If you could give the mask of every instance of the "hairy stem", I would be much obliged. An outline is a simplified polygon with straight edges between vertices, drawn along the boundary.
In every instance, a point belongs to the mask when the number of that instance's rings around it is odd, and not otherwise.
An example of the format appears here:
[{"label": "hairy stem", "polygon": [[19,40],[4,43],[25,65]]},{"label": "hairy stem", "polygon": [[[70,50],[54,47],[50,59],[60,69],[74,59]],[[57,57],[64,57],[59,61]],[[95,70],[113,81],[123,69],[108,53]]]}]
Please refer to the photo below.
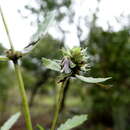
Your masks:
[{"label": "hairy stem", "polygon": [[64,90],[66,86],[66,82],[70,79],[68,78],[66,78],[62,83],[60,87],[60,90],[58,92],[58,98],[56,104],[56,106],[54,114],[54,118],[52,123],[51,130],[55,130],[57,123],[60,111],[61,106],[63,99]]},{"label": "hairy stem", "polygon": [[69,81],[71,80],[67,80],[64,90],[63,97],[60,109],[60,112],[64,112],[63,111],[65,107],[65,103],[67,96],[67,95],[69,88]]},{"label": "hairy stem", "polygon": [[13,43],[12,42],[8,28],[5,20],[4,15],[2,11],[1,6],[0,7],[0,12],[2,19],[5,29],[9,42],[10,45],[12,50],[14,51]]},{"label": "hairy stem", "polygon": [[27,130],[32,130],[32,126],[30,114],[28,103],[26,94],[24,86],[24,84],[21,72],[21,68],[19,64],[17,63],[15,63],[14,66],[15,66],[15,70],[18,82],[19,86],[19,90],[21,95],[22,101],[22,106],[23,110],[26,123]]}]

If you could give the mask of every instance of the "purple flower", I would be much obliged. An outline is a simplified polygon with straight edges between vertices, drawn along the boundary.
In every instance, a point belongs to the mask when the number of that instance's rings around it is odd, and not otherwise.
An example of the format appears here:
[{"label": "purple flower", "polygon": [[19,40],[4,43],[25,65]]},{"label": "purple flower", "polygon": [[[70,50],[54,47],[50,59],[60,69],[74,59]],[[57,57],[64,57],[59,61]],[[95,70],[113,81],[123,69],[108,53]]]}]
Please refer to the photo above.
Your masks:
[{"label": "purple flower", "polygon": [[62,74],[63,72],[68,74],[71,73],[70,64],[71,63],[69,58],[68,57],[64,57],[64,58],[61,63],[62,71],[61,69]]}]

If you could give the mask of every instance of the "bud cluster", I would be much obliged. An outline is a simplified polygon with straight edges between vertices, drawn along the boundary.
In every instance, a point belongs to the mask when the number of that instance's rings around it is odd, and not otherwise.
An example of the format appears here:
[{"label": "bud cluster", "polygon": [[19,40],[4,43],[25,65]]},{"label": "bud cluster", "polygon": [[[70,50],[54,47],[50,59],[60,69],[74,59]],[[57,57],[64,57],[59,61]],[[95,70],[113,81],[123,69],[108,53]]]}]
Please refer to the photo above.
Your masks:
[{"label": "bud cluster", "polygon": [[61,72],[69,74],[70,73],[74,74],[72,75],[79,74],[81,72],[89,70],[86,68],[89,68],[88,60],[88,56],[86,50],[87,49],[82,49],[79,47],[75,47],[71,49],[65,49],[67,50],[63,49],[63,51],[62,49],[63,55],[64,56],[61,63],[61,68],[62,68]]},{"label": "bud cluster", "polygon": [[10,49],[11,50],[7,50],[6,52],[6,56],[15,63],[15,61],[16,63],[18,59],[22,57],[22,53],[18,51],[14,51]]}]

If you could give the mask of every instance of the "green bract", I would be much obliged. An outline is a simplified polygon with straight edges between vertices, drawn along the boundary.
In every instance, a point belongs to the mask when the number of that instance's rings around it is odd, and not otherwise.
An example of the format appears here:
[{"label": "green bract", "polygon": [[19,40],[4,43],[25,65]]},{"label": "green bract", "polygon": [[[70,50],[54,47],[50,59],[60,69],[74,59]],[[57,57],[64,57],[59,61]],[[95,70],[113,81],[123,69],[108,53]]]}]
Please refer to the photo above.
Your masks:
[{"label": "green bract", "polygon": [[[86,68],[89,68],[88,60],[89,56],[88,58],[86,50],[88,49],[82,49],[79,47],[75,47],[69,50],[69,49],[64,50],[66,49],[62,49],[62,52],[64,56],[63,59],[64,60],[66,56],[66,60],[67,59],[70,61],[68,65],[71,70],[72,73],[74,74],[78,74],[82,71],[87,71],[88,69]],[[65,63],[64,65],[66,65]]]},{"label": "green bract", "polygon": [[61,68],[59,63],[58,65],[58,62],[48,59],[44,58],[42,58],[43,62],[43,65],[47,67],[49,69],[56,70],[54,71],[59,71],[60,73]]},{"label": "green bract", "polygon": [[56,71],[60,72],[64,74],[70,74],[67,76],[72,77],[74,77],[81,80],[82,81],[86,82],[87,83],[96,83],[103,82],[111,78],[112,77],[104,78],[99,78],[85,77],[80,75],[80,72],[84,71],[88,71],[89,66],[88,62],[88,58],[89,58],[87,55],[87,49],[82,49],[79,47],[75,47],[71,49],[62,49],[63,56],[62,60],[52,60],[44,58],[42,58],[43,64],[46,68]]},{"label": "green bract", "polygon": [[104,78],[100,78],[86,77],[78,75],[76,75],[77,78],[87,83],[96,83],[103,82],[111,78],[112,77]]},{"label": "green bract", "polygon": [[54,70],[58,71],[57,70],[63,73],[70,74],[68,73],[72,73],[72,75],[78,74],[82,71],[87,71],[88,69],[86,68],[89,68],[88,59],[87,52],[86,54],[86,49],[82,49],[79,47],[75,47],[69,50],[70,49],[62,49],[63,58],[62,58],[61,62],[58,62],[46,59],[47,58],[43,58],[43,63],[46,67],[50,69]]},{"label": "green bract", "polygon": [[111,77],[105,78],[101,78],[85,77],[80,75],[81,73],[79,72],[86,71],[90,70],[87,68],[89,68],[88,59],[89,57],[87,55],[87,49],[82,49],[79,47],[75,47],[71,49],[62,49],[62,52],[63,56],[62,60],[58,61],[60,60],[52,60],[44,58],[42,58],[43,64],[46,68],[56,71],[60,72],[64,74],[70,74],[67,76],[72,77],[74,77],[81,80],[82,81],[83,81],[87,83],[96,83],[103,82],[111,78]]}]

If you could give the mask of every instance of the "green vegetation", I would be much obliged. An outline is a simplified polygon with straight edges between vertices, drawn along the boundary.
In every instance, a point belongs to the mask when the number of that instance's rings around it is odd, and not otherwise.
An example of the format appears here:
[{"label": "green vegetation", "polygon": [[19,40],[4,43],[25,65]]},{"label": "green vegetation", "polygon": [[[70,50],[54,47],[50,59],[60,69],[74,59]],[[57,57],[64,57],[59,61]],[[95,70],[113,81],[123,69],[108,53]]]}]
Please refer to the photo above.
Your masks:
[{"label": "green vegetation", "polygon": [[[1,57],[1,61],[6,61],[10,60],[13,62],[16,75],[18,82],[19,90],[21,95],[23,112],[26,124],[26,128],[27,130],[31,130],[33,129],[31,119],[30,113],[29,106],[25,90],[24,83],[21,71],[21,68],[19,63],[19,59],[23,57],[25,55],[29,53],[34,49],[41,38],[47,31],[46,31],[51,24],[54,18],[54,13],[48,15],[44,22],[40,25],[38,30],[37,33],[32,36],[33,41],[26,47],[25,48],[22,52],[15,51],[9,32],[4,16],[1,8],[0,7],[0,12],[3,22],[6,32],[10,45],[11,49],[6,52],[6,56]],[[56,108],[52,125],[51,130],[55,130],[57,121],[58,119],[58,115],[60,111],[60,107],[62,102],[64,90],[64,88],[66,85],[67,80],[73,75],[74,75],[74,73],[69,76],[63,78],[64,81],[59,81],[62,82],[61,88],[59,94],[58,101],[56,104]],[[1,128],[3,130],[9,130],[12,126],[17,120],[20,115],[19,113],[10,118]],[[62,127],[65,127],[68,126],[69,123],[68,122],[72,123],[68,129],[76,126],[81,124],[85,119],[82,120],[82,117],[78,117],[80,118],[73,119],[64,124],[64,126],[62,124]],[[81,59],[79,59],[78,65],[81,65],[81,62],[84,62],[85,59],[82,57],[86,56],[80,52],[78,53],[80,58],[82,54]],[[63,62],[63,69],[65,65],[63,60]],[[40,127],[39,125],[39,129],[42,129],[41,125]],[[53,68],[57,66],[55,66],[51,65]],[[80,122],[79,124],[77,121],[78,119]],[[78,48],[77,48],[75,52],[74,52],[75,54]],[[83,66],[78,66],[78,67],[82,67]],[[77,68],[76,63],[75,66]],[[48,65],[50,66],[49,63]],[[75,70],[77,71],[79,70]],[[61,129],[60,127],[59,129]],[[80,68],[79,69],[80,71]]]},{"label": "green vegetation", "polygon": [[1,128],[1,130],[9,130],[14,124],[18,119],[20,115],[20,113],[16,113],[15,115],[11,116],[9,120],[5,122],[5,123]]},{"label": "green vegetation", "polygon": [[[10,128],[16,130],[33,129],[43,130],[47,129],[70,130],[68,129],[81,130],[104,130],[108,129],[117,130],[130,130],[129,120],[130,121],[129,115],[130,113],[130,63],[130,36],[129,34],[130,30],[127,26],[118,31],[108,30],[103,30],[103,28],[96,25],[96,19],[97,21],[96,12],[93,16],[93,19],[90,23],[89,28],[90,30],[88,36],[86,35],[84,39],[80,38],[83,30],[78,25],[77,33],[80,43],[80,47],[75,47],[71,49],[67,48],[64,43],[66,32],[60,26],[60,22],[67,17],[70,22],[74,24],[73,21],[74,12],[70,8],[72,4],[70,0],[66,1],[62,0],[60,4],[57,1],[41,0],[39,3],[36,1],[40,8],[36,9],[28,5],[25,7],[37,16],[38,29],[36,33],[32,36],[31,41],[21,52],[15,50],[11,42],[12,49],[6,50],[0,43],[0,118],[0,125],[2,130],[6,130]],[[62,39],[55,39],[50,35],[45,35],[50,25],[54,20],[55,17],[57,25],[62,34]],[[15,73],[9,61],[10,60],[14,61],[16,73],[18,78],[14,77]],[[8,117],[17,111],[21,111],[20,119],[18,121],[19,113],[13,116],[8,121]],[[17,81],[19,81],[21,96],[19,94],[17,87]],[[60,9],[64,7],[67,11],[63,13]],[[8,30],[6,29],[10,42],[11,40]],[[48,11],[52,11],[54,8],[56,12],[48,13]],[[41,15],[47,16],[41,20]],[[20,59],[20,66],[16,64]],[[98,77],[105,77],[110,76],[107,78],[95,78]],[[25,109],[23,113],[21,107]],[[105,84],[99,83],[105,81]],[[45,6],[42,5],[45,1]],[[26,122],[23,121],[25,117]],[[112,77],[109,81],[109,77]],[[31,115],[31,120],[30,117],[29,112]]]}]

